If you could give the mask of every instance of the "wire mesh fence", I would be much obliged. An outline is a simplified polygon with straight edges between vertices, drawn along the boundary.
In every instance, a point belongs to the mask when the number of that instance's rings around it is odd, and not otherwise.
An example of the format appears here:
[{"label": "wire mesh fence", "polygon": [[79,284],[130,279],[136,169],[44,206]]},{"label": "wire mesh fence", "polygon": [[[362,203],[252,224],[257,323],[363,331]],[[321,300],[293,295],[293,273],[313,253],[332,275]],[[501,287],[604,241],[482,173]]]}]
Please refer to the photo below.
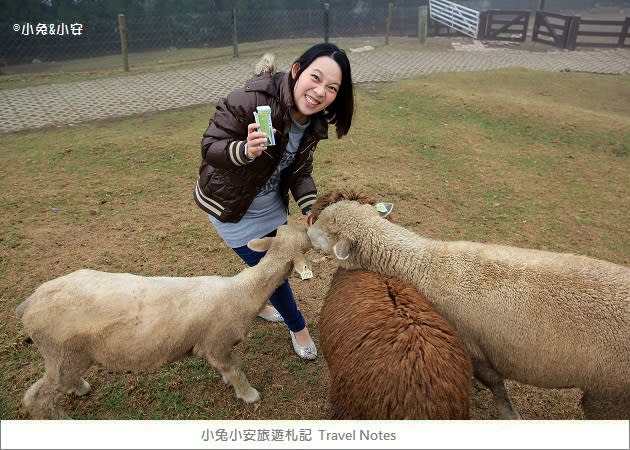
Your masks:
[{"label": "wire mesh fence", "polygon": [[[369,7],[362,2],[345,2],[330,8],[310,9],[276,10],[181,11],[174,15],[166,16],[143,14],[126,14],[127,48],[130,54],[139,54],[152,51],[174,49],[200,49],[224,47],[244,43],[283,39],[310,38],[316,41],[342,38],[368,36],[418,36],[418,21],[419,7],[425,7],[428,1],[418,0],[416,5],[390,8],[385,2],[381,6]],[[0,18],[0,72],[6,72],[9,66],[27,66],[34,63],[102,57],[121,54],[121,35],[117,16],[83,18],[79,16],[55,20],[32,17],[10,22]],[[477,9],[517,8],[535,10],[542,5],[557,12],[564,12],[568,6],[594,6],[593,0],[460,0],[462,4]],[[427,35],[456,34],[452,31],[428,24]],[[629,4],[626,0],[614,4],[622,8]],[[390,26],[386,23],[391,10]]]},{"label": "wire mesh fence", "polygon": [[[323,41],[326,37],[381,36],[385,34],[387,7],[381,8],[314,10],[251,10],[234,13],[233,11],[216,11],[203,14],[183,12],[176,16],[145,15],[138,17],[126,16],[127,48],[131,54],[156,50],[191,48],[214,48],[232,45],[236,42],[241,43],[283,39],[310,38]],[[84,58],[121,54],[121,37],[117,17],[86,21],[75,18],[71,22],[30,20],[12,23],[0,23],[2,44],[0,48],[0,65],[6,66]],[[394,36],[417,35],[418,7],[393,9],[391,32]]]},{"label": "wire mesh fence", "polygon": [[[35,18],[20,22],[0,24],[3,43],[0,47],[0,60],[4,65],[21,64],[37,61],[46,61],[93,57],[120,53],[121,45],[118,18],[114,16],[106,19],[85,21],[75,17],[71,23],[60,21],[41,21]],[[128,47],[129,53],[170,48],[206,47],[219,47],[233,44],[233,11],[210,11],[205,14],[182,13],[176,16],[126,16]],[[272,11],[264,10],[251,10],[238,13],[235,17],[238,42],[247,42],[300,37],[323,37],[323,10]],[[335,15],[331,22],[335,27],[338,18],[339,25],[348,30],[350,22]],[[363,25],[359,23],[354,26],[361,34]],[[80,31],[71,33],[71,25],[75,29],[80,25]],[[382,12],[371,11],[372,16],[380,14],[382,22]]]}]

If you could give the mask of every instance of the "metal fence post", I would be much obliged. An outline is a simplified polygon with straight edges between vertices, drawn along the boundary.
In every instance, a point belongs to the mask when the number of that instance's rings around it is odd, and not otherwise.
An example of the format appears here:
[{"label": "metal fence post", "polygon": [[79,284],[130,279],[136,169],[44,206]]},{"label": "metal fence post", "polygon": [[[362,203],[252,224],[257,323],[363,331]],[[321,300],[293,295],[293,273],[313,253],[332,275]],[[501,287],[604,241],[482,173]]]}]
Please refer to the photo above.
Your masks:
[{"label": "metal fence post", "polygon": [[420,44],[425,44],[427,35],[427,19],[428,21],[427,12],[427,6],[419,6],[418,15],[418,36]]},{"label": "metal fence post", "polygon": [[232,8],[232,23],[233,45],[233,57],[237,58],[239,57],[238,50],[237,26],[236,17],[236,8]]},{"label": "metal fence post", "polygon": [[385,44],[388,45],[389,43],[389,39],[391,31],[392,20],[393,12],[393,3],[389,2],[391,3],[388,3],[388,11],[386,21],[386,27]]},{"label": "metal fence post", "polygon": [[325,3],[323,4],[324,8],[324,42],[327,43],[329,42],[330,27],[329,18],[329,9],[330,5],[329,3]]},{"label": "metal fence post", "polygon": [[124,71],[129,72],[128,56],[127,37],[127,29],[126,22],[124,14],[118,14],[118,20],[120,36],[121,44],[121,52],[122,54]]}]

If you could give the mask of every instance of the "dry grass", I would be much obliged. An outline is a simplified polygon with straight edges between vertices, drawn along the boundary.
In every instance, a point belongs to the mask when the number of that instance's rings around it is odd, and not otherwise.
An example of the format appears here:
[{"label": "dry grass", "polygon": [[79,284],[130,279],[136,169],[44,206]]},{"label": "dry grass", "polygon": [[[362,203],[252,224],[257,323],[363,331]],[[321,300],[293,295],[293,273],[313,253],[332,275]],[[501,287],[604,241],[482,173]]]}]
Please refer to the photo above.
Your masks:
[{"label": "dry grass", "polygon": [[[357,121],[348,137],[321,143],[315,155],[315,176],[321,191],[346,186],[363,189],[395,204],[396,222],[424,235],[444,239],[469,239],[591,255],[622,264],[629,264],[630,85],[629,77],[565,73],[543,73],[521,70],[503,70],[485,73],[434,74],[405,82],[357,86]],[[151,275],[191,276],[209,274],[232,275],[243,267],[234,254],[220,241],[204,214],[192,203],[192,191],[199,162],[199,140],[213,109],[208,106],[137,117],[0,136],[0,156],[4,165],[0,178],[0,322],[1,370],[0,419],[22,419],[27,417],[20,403],[24,390],[42,374],[44,365],[35,347],[26,343],[13,309],[42,282],[83,267]],[[248,406],[237,400],[215,370],[202,360],[187,359],[151,373],[114,374],[94,367],[86,375],[94,390],[84,398],[68,398],[64,404],[71,417],[84,419],[327,419],[328,372],[323,355],[312,363],[301,360],[293,353],[286,327],[257,320],[252,325],[249,339],[238,347],[251,383],[262,392],[262,402]],[[516,383],[508,383],[514,402],[525,419],[581,419],[578,390],[538,389]],[[316,278],[305,282],[294,279],[292,284],[316,342],[318,314],[335,264],[314,254]],[[476,385],[470,412],[473,419],[493,419],[497,416],[488,391]],[[293,205],[291,221],[301,221]]]}]

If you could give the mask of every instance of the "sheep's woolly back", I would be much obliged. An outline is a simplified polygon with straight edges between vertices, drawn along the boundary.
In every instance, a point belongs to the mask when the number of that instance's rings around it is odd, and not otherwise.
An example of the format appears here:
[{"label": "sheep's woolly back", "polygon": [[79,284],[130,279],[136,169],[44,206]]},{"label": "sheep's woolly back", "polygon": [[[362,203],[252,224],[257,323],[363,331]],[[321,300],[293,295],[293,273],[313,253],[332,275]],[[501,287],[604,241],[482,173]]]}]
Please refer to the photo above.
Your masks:
[{"label": "sheep's woolly back", "polygon": [[275,56],[271,53],[265,53],[257,63],[254,70],[254,75],[259,75],[264,73],[268,73],[272,75],[276,72]]},{"label": "sheep's woolly back", "polygon": [[320,342],[329,368],[331,379],[330,397],[334,419],[467,419],[469,415],[469,399],[472,386],[472,364],[461,339],[452,326],[440,315],[414,287],[395,278],[383,276],[368,271],[339,269],[334,275],[320,315]]}]

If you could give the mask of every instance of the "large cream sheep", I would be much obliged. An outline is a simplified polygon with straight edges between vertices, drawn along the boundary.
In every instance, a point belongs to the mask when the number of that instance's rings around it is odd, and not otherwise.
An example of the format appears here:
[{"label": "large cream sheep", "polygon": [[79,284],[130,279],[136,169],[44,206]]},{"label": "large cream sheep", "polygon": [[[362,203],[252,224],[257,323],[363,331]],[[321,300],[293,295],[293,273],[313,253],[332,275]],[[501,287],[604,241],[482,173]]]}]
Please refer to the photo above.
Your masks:
[{"label": "large cream sheep", "polygon": [[581,403],[586,419],[630,419],[630,268],[585,256],[462,241],[440,241],[425,238],[381,218],[374,207],[350,201],[341,201],[325,208],[318,220],[308,231],[314,249],[337,257],[342,267],[367,269],[412,283],[456,328],[465,343],[472,358],[475,376],[491,389],[502,418],[518,418],[504,386],[505,378],[545,388],[581,388],[583,392]]},{"label": "large cream sheep", "polygon": [[[454,329],[413,286],[395,278],[364,270],[347,270],[339,267],[334,274],[322,307],[318,324],[320,331],[320,342],[330,375],[330,400],[333,419],[469,419],[470,398],[472,387],[472,364],[462,341]],[[361,203],[375,204],[376,200],[372,197],[351,189],[343,189],[320,194],[312,210],[313,224],[317,221],[320,213],[329,204],[342,200],[355,200]]]},{"label": "large cream sheep", "polygon": [[190,277],[146,277],[123,273],[108,273],[90,270],[80,270],[44,283],[27,299],[18,306],[16,311],[23,324],[25,332],[37,346],[45,361],[45,373],[24,395],[24,405],[32,417],[38,419],[69,418],[60,407],[60,401],[65,393],[86,394],[91,387],[81,376],[91,365],[98,364],[115,371],[155,369],[190,355],[204,358],[221,372],[224,382],[232,384],[237,397],[248,403],[260,400],[259,392],[251,386],[241,369],[239,360],[232,349],[245,338],[247,329],[271,294],[290,273],[292,268],[302,272],[309,267],[303,254],[311,247],[305,228],[287,225],[279,228],[276,237],[251,240],[248,246],[255,251],[268,251],[258,265],[245,269],[233,277],[210,276]]}]

